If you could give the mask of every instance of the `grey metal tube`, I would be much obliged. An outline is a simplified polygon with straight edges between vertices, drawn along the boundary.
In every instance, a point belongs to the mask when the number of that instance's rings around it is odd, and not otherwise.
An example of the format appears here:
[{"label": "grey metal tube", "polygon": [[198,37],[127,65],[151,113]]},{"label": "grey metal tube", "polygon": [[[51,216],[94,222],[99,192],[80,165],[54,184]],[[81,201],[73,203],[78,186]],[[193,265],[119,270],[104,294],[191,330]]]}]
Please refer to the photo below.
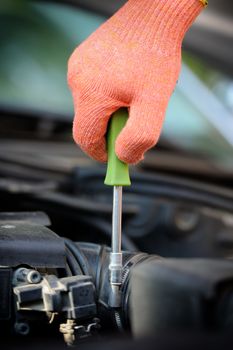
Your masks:
[{"label": "grey metal tube", "polygon": [[122,252],[121,248],[122,230],[122,186],[114,186],[113,193],[113,204],[112,227],[112,250],[110,254],[110,263],[109,267],[110,273],[110,278],[111,290],[109,300],[109,306],[114,307],[120,307],[121,303],[121,296],[120,287],[122,283]]},{"label": "grey metal tube", "polygon": [[112,226],[112,253],[120,253],[121,251],[121,241],[122,221],[122,186],[114,186],[113,195],[113,205]]}]

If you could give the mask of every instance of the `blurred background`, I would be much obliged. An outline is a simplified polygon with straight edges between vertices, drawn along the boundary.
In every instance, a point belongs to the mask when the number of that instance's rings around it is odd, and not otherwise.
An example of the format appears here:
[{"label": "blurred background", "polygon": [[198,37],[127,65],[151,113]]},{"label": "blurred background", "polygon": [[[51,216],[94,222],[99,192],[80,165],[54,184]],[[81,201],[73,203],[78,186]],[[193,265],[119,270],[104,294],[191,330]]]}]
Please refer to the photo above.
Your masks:
[{"label": "blurred background", "polygon": [[[49,139],[54,131],[54,120],[59,122],[61,132],[56,133],[57,140],[61,135],[71,142],[71,123],[73,116],[73,108],[71,96],[66,81],[67,61],[74,48],[80,43],[125,2],[117,0],[99,1],[95,0],[51,1],[39,1],[9,0],[0,2],[0,87],[1,137],[9,137],[9,132],[14,136],[25,138],[33,137],[34,124],[30,124],[29,118],[39,118],[40,122],[37,126],[37,136]],[[213,166],[215,170],[220,168],[227,173],[231,173],[233,169],[233,58],[233,6],[231,1],[224,1],[210,0],[209,7],[198,19],[188,34],[184,43],[182,72],[175,91],[170,102],[162,135],[159,143],[158,152],[161,148],[177,150],[188,158],[190,153],[198,160],[196,168],[201,167],[206,168],[205,159]],[[155,160],[149,153],[145,161],[150,166]],[[15,120],[21,114],[21,122],[20,126]],[[158,165],[164,163],[158,154]],[[204,163],[199,163],[200,159],[204,159]],[[172,167],[172,159],[169,166]]]}]

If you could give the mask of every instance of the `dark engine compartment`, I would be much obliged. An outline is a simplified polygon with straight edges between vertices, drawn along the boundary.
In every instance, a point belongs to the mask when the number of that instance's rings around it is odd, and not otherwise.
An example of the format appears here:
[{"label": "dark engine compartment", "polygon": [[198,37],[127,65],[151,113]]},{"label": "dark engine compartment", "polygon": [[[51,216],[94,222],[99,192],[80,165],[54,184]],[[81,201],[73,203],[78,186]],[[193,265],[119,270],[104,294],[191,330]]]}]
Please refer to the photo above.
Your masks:
[{"label": "dark engine compartment", "polygon": [[90,243],[75,243],[69,239],[60,237],[46,227],[49,223],[49,219],[44,213],[22,213],[2,213],[0,217],[0,266],[0,278],[1,288],[0,309],[1,329],[8,340],[13,336],[22,338],[40,333],[40,338],[46,335],[46,330],[50,329],[49,336],[57,338],[60,330],[67,345],[74,346],[89,338],[104,337],[108,334],[116,332],[129,332],[138,337],[150,336],[155,333],[190,330],[209,331],[231,331],[233,324],[232,314],[233,310],[232,298],[233,294],[232,284],[233,262],[229,259],[185,259],[165,258],[138,252],[124,252],[120,307],[112,308],[108,302],[111,295],[108,270],[110,250],[107,246]]},{"label": "dark engine compartment", "polygon": [[109,306],[110,289],[108,268],[111,236],[111,213],[112,191],[103,185],[104,168],[100,166],[93,167],[83,161],[82,155],[74,160],[80,166],[58,171],[56,164],[42,162],[36,151],[28,147],[32,162],[26,157],[19,157],[22,149],[9,153],[2,151],[0,189],[1,194],[0,235],[0,279],[1,283],[0,308],[1,332],[7,344],[14,343],[26,345],[32,340],[34,345],[46,338],[46,345],[52,340],[60,347],[64,343],[79,346],[106,339],[110,336],[127,335],[134,338],[157,336],[177,332],[182,334],[182,339],[190,332],[201,332],[205,335],[209,333],[218,335],[231,333],[233,324],[232,295],[233,271],[232,255],[233,247],[233,195],[229,185],[224,187],[220,182],[192,179],[187,176],[171,175],[158,171],[135,170],[132,175],[133,186],[125,190],[123,208],[123,258],[124,266],[121,291],[121,305],[118,309]]}]

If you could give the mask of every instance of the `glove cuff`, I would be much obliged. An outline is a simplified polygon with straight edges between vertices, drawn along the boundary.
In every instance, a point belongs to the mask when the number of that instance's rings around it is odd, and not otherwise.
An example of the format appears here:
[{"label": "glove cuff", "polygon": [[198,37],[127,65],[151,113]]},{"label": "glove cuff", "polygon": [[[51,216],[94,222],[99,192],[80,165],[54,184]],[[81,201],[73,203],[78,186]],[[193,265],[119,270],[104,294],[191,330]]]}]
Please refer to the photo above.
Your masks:
[{"label": "glove cuff", "polygon": [[118,36],[121,41],[126,42],[133,47],[137,44],[139,44],[150,50],[157,50],[171,53],[180,49],[184,35],[205,6],[206,0],[129,0],[111,19],[113,31],[113,36]]}]

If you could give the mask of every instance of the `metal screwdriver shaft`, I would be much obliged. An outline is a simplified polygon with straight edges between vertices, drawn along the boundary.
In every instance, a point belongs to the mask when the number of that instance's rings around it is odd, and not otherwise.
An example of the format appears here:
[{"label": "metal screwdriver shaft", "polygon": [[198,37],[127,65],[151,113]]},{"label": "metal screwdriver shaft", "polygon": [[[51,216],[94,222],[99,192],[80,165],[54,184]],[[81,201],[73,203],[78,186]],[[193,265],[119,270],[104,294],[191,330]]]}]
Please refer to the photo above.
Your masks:
[{"label": "metal screwdriver shaft", "polygon": [[114,186],[113,195],[113,202],[112,225],[112,242],[111,263],[110,267],[111,275],[111,279],[110,281],[115,284],[120,285],[121,283],[121,279],[122,257],[121,249],[122,227],[122,186]]},{"label": "metal screwdriver shaft", "polygon": [[122,186],[114,186],[113,193],[113,206],[112,227],[112,251],[113,253],[117,253],[121,252],[121,241],[122,221]]},{"label": "metal screwdriver shaft", "polygon": [[119,307],[121,303],[121,290],[120,290],[122,279],[122,253],[121,249],[122,229],[122,186],[129,186],[130,184],[128,165],[120,161],[115,154],[115,142],[118,135],[124,126],[128,117],[127,109],[121,109],[112,116],[110,121],[107,135],[108,151],[108,161],[107,172],[105,180],[106,185],[114,186],[113,191],[113,202],[112,225],[112,250],[110,256],[110,261],[109,266],[111,291],[109,301],[109,306],[114,307]]},{"label": "metal screwdriver shaft", "polygon": [[121,248],[122,226],[122,186],[114,186],[113,193],[113,202],[112,225],[112,250],[110,256],[110,263],[109,265],[110,275],[111,293],[109,301],[109,305],[113,307],[120,307],[121,296],[120,289],[122,278],[122,253]]}]

